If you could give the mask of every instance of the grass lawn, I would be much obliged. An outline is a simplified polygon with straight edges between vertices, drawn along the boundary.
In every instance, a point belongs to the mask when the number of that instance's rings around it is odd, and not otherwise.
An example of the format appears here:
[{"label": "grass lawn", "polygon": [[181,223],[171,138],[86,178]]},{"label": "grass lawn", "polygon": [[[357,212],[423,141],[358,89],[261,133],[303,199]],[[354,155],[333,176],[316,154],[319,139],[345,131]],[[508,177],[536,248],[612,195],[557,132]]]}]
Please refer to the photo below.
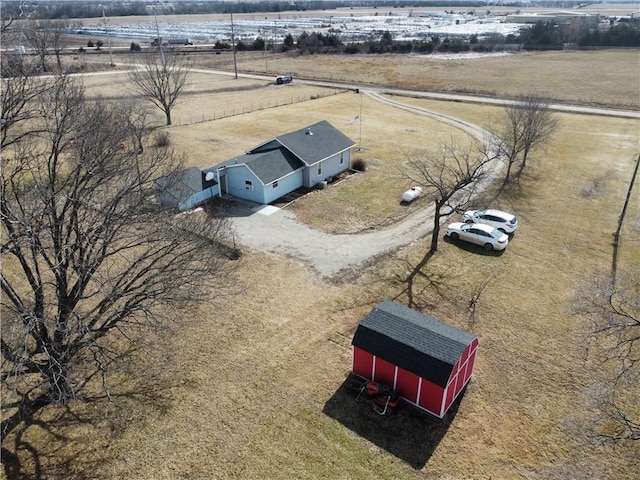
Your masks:
[{"label": "grass lawn", "polygon": [[[638,478],[640,459],[637,445],[602,446],[588,436],[588,424],[595,414],[588,406],[593,385],[608,372],[587,357],[584,321],[571,313],[573,299],[583,282],[610,269],[612,239],[640,143],[638,121],[562,114],[560,130],[544,151],[534,153],[518,187],[492,201],[493,187],[476,203],[511,210],[519,216],[519,230],[503,255],[491,255],[444,240],[426,270],[437,289],[419,283],[417,297],[425,312],[481,337],[476,372],[455,414],[443,423],[406,406],[383,419],[340,387],[350,368],[350,341],[358,323],[378,301],[395,298],[405,301],[401,279],[429,247],[426,238],[372,264],[355,280],[322,283],[298,263],[285,257],[245,249],[238,275],[243,295],[221,299],[212,288],[210,304],[194,305],[145,361],[161,370],[157,383],[136,390],[131,379],[121,385],[119,401],[124,407],[106,421],[99,406],[71,405],[75,414],[91,414],[92,422],[53,423],[51,428],[28,429],[22,440],[37,451],[41,478],[168,479],[488,479]],[[292,207],[299,219],[333,231],[352,231],[379,226],[408,214],[397,203],[406,186],[401,171],[406,156],[417,149],[432,149],[444,135],[465,136],[438,123],[350,92],[209,121],[168,127],[174,147],[184,150],[188,164],[205,167],[238,154],[271,137],[325,119],[357,141],[368,171],[328,190],[315,192]],[[206,97],[210,105],[253,104],[283,91],[259,82],[251,90],[229,91],[223,78],[205,84],[223,92],[186,96],[179,115],[204,115],[194,107]],[[622,234],[620,268],[636,268],[640,263],[640,202],[636,186]],[[495,107],[410,99],[404,101],[486,125],[500,113]],[[472,317],[468,303],[483,283],[488,282]],[[293,83],[294,88],[316,97],[318,91]],[[349,125],[350,120],[362,111],[362,124]],[[411,208],[425,207],[417,201]]]}]

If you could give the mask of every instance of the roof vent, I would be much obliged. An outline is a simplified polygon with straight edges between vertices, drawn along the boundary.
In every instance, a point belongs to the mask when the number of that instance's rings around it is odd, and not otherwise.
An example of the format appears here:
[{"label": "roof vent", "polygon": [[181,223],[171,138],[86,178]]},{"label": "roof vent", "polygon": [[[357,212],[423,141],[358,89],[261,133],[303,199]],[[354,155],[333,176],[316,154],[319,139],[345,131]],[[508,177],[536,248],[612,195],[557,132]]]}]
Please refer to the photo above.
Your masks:
[{"label": "roof vent", "polygon": [[306,132],[304,133],[307,135],[313,135],[313,133],[310,128],[307,128]]}]

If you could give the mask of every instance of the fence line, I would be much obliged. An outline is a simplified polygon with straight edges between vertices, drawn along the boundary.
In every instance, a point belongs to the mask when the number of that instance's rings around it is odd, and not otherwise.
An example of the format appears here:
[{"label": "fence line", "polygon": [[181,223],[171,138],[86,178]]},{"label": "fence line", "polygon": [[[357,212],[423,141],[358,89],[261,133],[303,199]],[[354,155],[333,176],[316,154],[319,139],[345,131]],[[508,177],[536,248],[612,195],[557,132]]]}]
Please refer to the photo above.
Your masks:
[{"label": "fence line", "polygon": [[213,121],[234,116],[242,115],[262,110],[273,108],[314,100],[344,93],[350,92],[352,90],[341,90],[323,94],[315,94],[311,95],[294,97],[283,101],[276,100],[273,106],[270,99],[266,104],[261,103],[257,105],[252,104],[248,108],[244,106],[236,108],[234,107],[231,111],[223,110],[221,115],[213,111],[213,115],[208,117],[203,114],[201,119],[194,119],[191,117],[186,121],[182,122],[182,117],[178,116],[174,121],[174,125],[188,125]]}]

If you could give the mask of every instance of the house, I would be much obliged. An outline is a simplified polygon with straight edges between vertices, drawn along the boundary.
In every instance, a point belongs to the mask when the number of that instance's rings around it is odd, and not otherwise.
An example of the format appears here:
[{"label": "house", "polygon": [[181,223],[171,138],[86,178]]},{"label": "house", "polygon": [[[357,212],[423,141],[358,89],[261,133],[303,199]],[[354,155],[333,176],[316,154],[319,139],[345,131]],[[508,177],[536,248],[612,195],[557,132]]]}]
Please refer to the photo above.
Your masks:
[{"label": "house", "polygon": [[476,336],[392,301],[386,301],[377,305],[357,327],[352,343],[352,369],[354,373],[368,380],[391,386],[405,401],[440,418],[444,416],[469,381],[473,372],[479,340]]},{"label": "house", "polygon": [[349,169],[351,164],[351,149],[355,146],[354,142],[326,121],[322,121],[296,131],[268,140],[242,155],[221,163],[204,171],[213,173],[216,181],[219,185],[220,195],[229,195],[263,204],[267,204],[301,187],[311,188],[330,180],[336,175]]},{"label": "house", "polygon": [[228,195],[262,204],[268,204],[289,193],[303,187],[311,188],[324,185],[340,173],[349,170],[351,166],[351,149],[355,146],[354,142],[326,121],[322,121],[304,128],[269,140],[241,155],[201,171],[195,167],[155,181],[160,191],[161,203],[184,210],[197,206],[214,197]]}]

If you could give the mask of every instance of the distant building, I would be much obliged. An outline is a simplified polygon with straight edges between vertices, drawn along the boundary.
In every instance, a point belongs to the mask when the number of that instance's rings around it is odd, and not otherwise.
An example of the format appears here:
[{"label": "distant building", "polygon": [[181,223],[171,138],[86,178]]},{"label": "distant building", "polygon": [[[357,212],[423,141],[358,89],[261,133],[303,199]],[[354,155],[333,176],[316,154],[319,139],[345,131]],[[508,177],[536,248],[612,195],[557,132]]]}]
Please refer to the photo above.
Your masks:
[{"label": "distant building", "polygon": [[596,27],[600,21],[600,15],[598,14],[571,12],[558,12],[554,13],[542,13],[540,14],[534,13],[506,15],[505,20],[507,23],[528,24],[534,24],[539,22],[546,23],[550,23],[554,25],[583,25],[591,27]]}]

